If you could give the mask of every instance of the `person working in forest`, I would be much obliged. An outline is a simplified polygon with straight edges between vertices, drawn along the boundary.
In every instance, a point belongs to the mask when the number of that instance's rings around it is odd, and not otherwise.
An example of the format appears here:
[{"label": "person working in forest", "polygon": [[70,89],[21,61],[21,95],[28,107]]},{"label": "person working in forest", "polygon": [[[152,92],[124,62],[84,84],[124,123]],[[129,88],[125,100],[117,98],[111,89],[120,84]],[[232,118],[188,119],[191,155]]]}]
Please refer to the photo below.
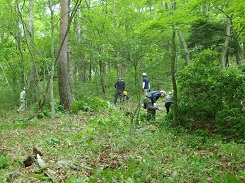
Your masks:
[{"label": "person working in forest", "polygon": [[121,78],[119,78],[119,79],[114,86],[115,86],[116,90],[116,92],[114,96],[114,104],[117,104],[117,100],[119,96],[120,98],[120,102],[123,102],[123,95],[122,97],[123,93],[123,92],[125,88],[125,83],[123,79]]},{"label": "person working in forest", "polygon": [[142,78],[143,76],[142,83],[142,92],[144,92],[145,96],[149,91],[150,93],[150,82],[148,78],[147,77],[146,73],[142,73]]},{"label": "person working in forest", "polygon": [[129,96],[127,95],[127,91],[124,91],[123,94],[123,101],[125,101],[129,100]]},{"label": "person working in forest", "polygon": [[159,91],[153,91],[148,93],[143,101],[143,108],[146,109],[147,109],[147,118],[148,122],[150,120],[155,120],[156,118],[156,110],[158,109],[156,104],[157,100],[161,97],[162,98],[166,96],[166,92],[163,90]]},{"label": "person working in forest", "polygon": [[19,101],[20,99],[20,104],[21,104],[18,110],[17,111],[18,113],[24,111],[26,106],[26,91],[25,86],[23,90],[20,94],[20,97]]},{"label": "person working in forest", "polygon": [[174,102],[172,95],[172,92],[169,92],[167,96],[166,95],[165,105],[166,111],[168,115],[172,102],[173,104]]}]

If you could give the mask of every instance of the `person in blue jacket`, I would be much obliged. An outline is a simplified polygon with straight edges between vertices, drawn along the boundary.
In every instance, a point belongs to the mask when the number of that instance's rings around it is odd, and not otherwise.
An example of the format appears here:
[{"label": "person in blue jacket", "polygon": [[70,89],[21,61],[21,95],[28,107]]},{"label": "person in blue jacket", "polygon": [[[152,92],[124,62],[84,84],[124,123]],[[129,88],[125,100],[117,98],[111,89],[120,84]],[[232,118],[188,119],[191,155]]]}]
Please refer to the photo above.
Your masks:
[{"label": "person in blue jacket", "polygon": [[152,91],[147,94],[143,102],[143,108],[146,109],[147,109],[147,119],[148,121],[152,119],[153,120],[157,119],[156,118],[157,103],[156,105],[156,103],[159,98],[162,98],[166,96],[166,92],[163,90],[159,91]]}]

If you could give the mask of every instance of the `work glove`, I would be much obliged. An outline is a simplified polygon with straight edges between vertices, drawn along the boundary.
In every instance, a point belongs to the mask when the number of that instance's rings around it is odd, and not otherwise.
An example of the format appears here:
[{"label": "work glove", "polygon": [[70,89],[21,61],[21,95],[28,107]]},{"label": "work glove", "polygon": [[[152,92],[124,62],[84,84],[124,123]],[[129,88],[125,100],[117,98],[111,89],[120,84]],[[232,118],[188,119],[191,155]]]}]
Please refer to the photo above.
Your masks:
[{"label": "work glove", "polygon": [[153,108],[157,108],[157,106],[155,102],[153,105]]},{"label": "work glove", "polygon": [[144,88],[142,88],[142,92],[144,92]]}]

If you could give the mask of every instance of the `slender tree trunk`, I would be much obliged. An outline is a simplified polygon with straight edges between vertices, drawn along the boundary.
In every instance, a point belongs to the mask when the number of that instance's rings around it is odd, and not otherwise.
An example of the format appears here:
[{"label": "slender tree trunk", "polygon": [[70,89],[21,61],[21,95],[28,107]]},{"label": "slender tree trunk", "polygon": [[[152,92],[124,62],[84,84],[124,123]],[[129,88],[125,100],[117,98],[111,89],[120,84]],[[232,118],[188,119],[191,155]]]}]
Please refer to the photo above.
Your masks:
[{"label": "slender tree trunk", "polygon": [[5,71],[0,62],[0,66],[3,72],[3,75],[5,80],[8,87],[10,88],[10,83],[9,85],[8,78],[6,76]]},{"label": "slender tree trunk", "polygon": [[68,54],[67,41],[67,36],[66,38],[68,27],[69,29],[68,14],[68,0],[60,0],[60,38],[59,36],[60,41],[59,46],[61,49],[60,54],[58,60],[58,81],[59,89],[60,101],[63,106],[64,104],[64,108],[69,111],[72,103],[71,92],[69,79],[68,62],[68,57],[67,52]]},{"label": "slender tree trunk", "polygon": [[[178,108],[177,93],[177,85],[175,75],[175,70],[176,54],[176,33],[175,28],[173,25],[172,36],[172,48],[171,65],[171,70],[172,82],[174,93],[174,97],[173,114],[173,125],[174,127],[178,126],[178,115],[177,117],[178,112]],[[177,9],[176,8],[176,2],[173,2],[173,10]]]},{"label": "slender tree trunk", "polygon": [[86,65],[85,56],[83,52],[81,50],[82,45],[84,40],[83,37],[84,36],[81,31],[84,29],[78,20],[79,17],[76,17],[74,20],[74,32],[76,40],[78,44],[75,45],[75,52],[76,58],[73,59],[77,60],[75,62],[75,69],[76,67],[75,73],[78,73],[78,79],[83,82],[87,81],[86,80]]},{"label": "slender tree trunk", "polygon": [[227,17],[227,21],[226,32],[226,38],[223,49],[221,55],[221,67],[224,71],[226,68],[227,59],[226,55],[227,57],[227,52],[230,40],[231,32],[231,21],[232,15],[231,17]]},{"label": "slender tree trunk", "polygon": [[[112,6],[113,10],[113,17],[114,29],[117,29],[117,17],[116,4],[115,0],[113,0],[112,4],[113,8]],[[118,64],[116,65],[117,71],[117,75],[118,79],[120,77],[122,77],[122,71],[121,73],[122,67],[122,66],[120,62],[119,61],[115,62]],[[120,59],[118,59],[119,57],[119,52],[117,46],[115,49],[115,55],[117,59],[118,60]]]},{"label": "slender tree trunk", "polygon": [[182,34],[181,30],[176,31],[178,32],[178,35],[184,49],[185,55],[185,65],[188,65],[190,62],[189,51],[185,40]]},{"label": "slender tree trunk", "polygon": [[[34,52],[31,46],[29,49],[29,51],[31,55],[30,71],[29,80],[29,92],[28,92],[30,97],[30,101],[31,103],[35,103],[37,99],[36,97],[37,93],[36,89],[37,79],[36,65],[34,56]],[[29,39],[31,44],[34,44],[34,31],[33,14],[33,7],[34,5],[33,0],[30,0],[28,6],[28,13],[29,25],[28,32],[30,33],[26,35],[30,35],[30,37]],[[26,37],[27,39],[27,36]]]},{"label": "slender tree trunk", "polygon": [[53,81],[54,71],[55,60],[54,43],[54,12],[52,8],[51,1],[52,0],[49,0],[48,2],[50,13],[51,11],[51,51],[52,61],[52,65],[50,73],[50,94],[51,106],[52,120],[56,119],[55,118],[55,110],[54,93]]},{"label": "slender tree trunk", "polygon": [[237,65],[240,65],[241,64],[241,60],[240,56],[241,58],[240,54],[241,50],[240,44],[238,40],[240,38],[237,37],[236,41],[235,39],[235,46],[236,44],[235,49],[235,53],[236,61]]},{"label": "slender tree trunk", "polygon": [[[89,80],[93,79],[92,78],[92,74],[93,62],[93,58],[92,53],[90,50],[89,57],[89,61],[90,59],[89,66]],[[92,43],[90,43],[90,47],[92,50]]]},{"label": "slender tree trunk", "polygon": [[[68,65],[69,81],[70,85],[71,99],[73,99],[74,91],[74,80],[73,76],[74,70],[72,59],[71,49],[70,44],[70,31],[68,31],[67,36],[67,51]],[[70,7],[70,0],[68,0],[68,7]],[[68,21],[70,18],[70,16],[68,12]],[[68,25],[69,27],[69,22]]]},{"label": "slender tree trunk", "polygon": [[[31,99],[29,101],[32,103],[36,102],[37,90],[36,92],[37,87],[38,89],[40,88],[40,82],[38,73],[36,68],[35,57],[35,53],[34,49],[33,49],[35,45],[34,38],[34,33],[33,14],[33,7],[34,5],[32,0],[30,0],[28,6],[28,17],[29,27],[27,27],[23,19],[22,15],[22,11],[19,6],[18,1],[17,3],[17,7],[20,17],[22,24],[24,34],[23,34],[25,39],[24,39],[31,57],[30,67],[29,82],[29,91],[26,93],[30,96],[27,98]],[[40,90],[39,90],[39,94],[40,94]]]},{"label": "slender tree trunk", "polygon": [[[176,70],[175,72],[176,53],[176,33],[175,26],[172,26],[172,39],[171,62],[171,74],[172,82],[174,93],[174,97],[173,114],[173,125],[174,127],[178,126],[178,109],[177,92],[177,85],[175,75]],[[175,10],[176,10],[176,3],[174,0],[172,4],[172,9]],[[169,10],[169,6],[167,2],[165,2],[165,8],[167,12]]]},{"label": "slender tree trunk", "polygon": [[100,59],[99,62],[100,78],[100,82],[102,91],[105,96],[106,90],[105,77],[106,73],[105,75],[106,71],[106,67],[105,62],[104,63],[102,59]]},{"label": "slender tree trunk", "polygon": [[[22,49],[21,44],[22,46],[21,41],[22,39],[19,38],[19,33],[20,33],[19,29],[21,28],[17,27],[16,35],[14,35],[15,39],[17,43],[17,47],[20,53],[22,61],[23,75],[23,81],[25,82],[23,82],[25,86],[26,89],[27,87],[27,83],[26,70],[25,65],[26,65]],[[16,3],[17,10],[19,14],[21,22],[22,30],[23,28],[24,37],[25,39],[23,39],[26,44],[26,30],[26,29],[24,21],[22,17],[22,9],[20,9],[20,6],[18,0]],[[29,93],[28,91],[27,94]]]},{"label": "slender tree trunk", "polygon": [[174,93],[174,97],[173,114],[173,121],[174,121],[173,125],[175,128],[178,124],[177,113],[178,115],[178,109],[177,92],[177,87],[175,75],[175,68],[176,52],[176,45],[175,40],[176,34],[174,29],[173,27],[172,38],[172,49],[171,66],[171,70],[172,82]]},{"label": "slender tree trunk", "polygon": [[[21,60],[21,65],[23,76],[22,80],[21,81],[22,84],[23,82],[26,89],[27,87],[26,71],[25,62],[22,50],[20,39],[18,35],[14,35],[13,37],[15,38],[15,41],[17,49],[19,52],[19,53]],[[18,30],[17,31],[18,33]]]}]

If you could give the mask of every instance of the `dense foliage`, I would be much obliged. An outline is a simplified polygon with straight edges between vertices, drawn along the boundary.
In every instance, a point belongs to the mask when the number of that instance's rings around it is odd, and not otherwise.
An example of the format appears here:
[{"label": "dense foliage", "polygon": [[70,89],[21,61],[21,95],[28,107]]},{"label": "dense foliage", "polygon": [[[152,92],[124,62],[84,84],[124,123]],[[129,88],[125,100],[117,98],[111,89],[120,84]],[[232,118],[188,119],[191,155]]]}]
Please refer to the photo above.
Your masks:
[{"label": "dense foliage", "polygon": [[244,130],[245,114],[241,109],[241,102],[244,98],[245,86],[245,74],[238,68],[231,67],[226,70],[221,69],[217,60],[217,52],[208,50],[207,50],[197,55],[189,65],[179,72],[178,77],[180,112],[180,119],[181,125],[188,127],[191,129],[197,129],[199,128],[222,134],[225,136],[238,137],[242,140],[244,137]]},{"label": "dense foliage", "polygon": [[220,52],[222,49],[225,36],[223,36],[225,28],[223,23],[217,22],[206,22],[209,21],[205,19],[203,20],[198,20],[192,24],[192,25],[190,29],[190,35],[188,38],[188,46],[191,51],[195,53],[200,52],[206,49],[212,49]]},{"label": "dense foliage", "polygon": [[[0,130],[1,134],[0,145],[0,180],[7,182],[18,182],[31,180],[61,182],[159,182],[163,180],[167,182],[221,182],[244,181],[244,146],[245,130],[245,106],[241,107],[241,102],[245,100],[245,31],[244,0],[191,0],[187,1],[177,0],[98,0],[56,0],[2,0],[0,4],[1,13],[0,30]],[[153,124],[145,121],[145,114],[140,107],[144,96],[141,91],[143,72],[146,72],[151,84],[151,90],[164,90],[168,93],[174,89],[173,95],[175,99],[169,114],[157,111],[157,119]],[[44,160],[48,162],[50,171],[40,169],[36,163],[29,169],[23,167],[23,157],[30,153],[32,146],[37,146],[45,153]],[[124,79],[130,99],[126,105],[112,105],[115,92],[114,84],[120,76]],[[27,109],[22,113],[17,113],[20,93],[25,86],[27,95]],[[55,162],[63,163],[67,161],[86,165],[75,171],[67,164],[60,169]],[[164,100],[157,100],[158,107],[164,107]],[[63,18],[69,18],[66,25],[60,28],[64,23]],[[63,61],[63,67],[59,67],[61,57]],[[68,9],[62,16],[60,11]],[[222,143],[225,139],[227,144]]]}]

